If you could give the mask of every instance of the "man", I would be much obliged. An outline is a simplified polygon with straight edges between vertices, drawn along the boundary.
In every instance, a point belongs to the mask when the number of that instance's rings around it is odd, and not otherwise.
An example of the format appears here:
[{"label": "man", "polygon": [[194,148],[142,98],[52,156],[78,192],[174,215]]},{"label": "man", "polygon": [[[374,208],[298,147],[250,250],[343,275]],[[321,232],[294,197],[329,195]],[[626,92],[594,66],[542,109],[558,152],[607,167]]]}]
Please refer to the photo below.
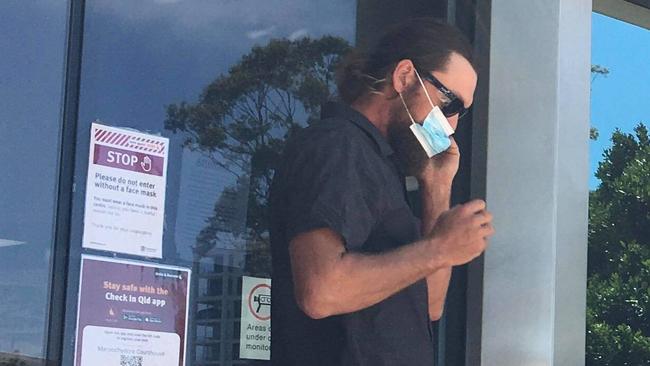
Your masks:
[{"label": "man", "polygon": [[[352,57],[340,70],[338,82],[339,94],[343,102],[323,106],[323,120],[301,131],[288,142],[272,185],[270,197],[273,281],[271,361],[276,366],[392,365],[434,365],[431,321],[440,319],[453,265],[465,264],[481,254],[494,231],[484,202],[478,199],[449,209],[451,185],[459,165],[459,150],[452,136],[448,150],[429,158],[411,130],[411,124],[421,124],[435,108],[440,108],[454,130],[460,116],[472,104],[477,76],[472,64],[469,44],[456,29],[444,24],[420,20],[397,26],[382,37],[368,55]],[[404,175],[414,175],[419,182],[422,204],[421,222],[414,216],[405,198]]]}]

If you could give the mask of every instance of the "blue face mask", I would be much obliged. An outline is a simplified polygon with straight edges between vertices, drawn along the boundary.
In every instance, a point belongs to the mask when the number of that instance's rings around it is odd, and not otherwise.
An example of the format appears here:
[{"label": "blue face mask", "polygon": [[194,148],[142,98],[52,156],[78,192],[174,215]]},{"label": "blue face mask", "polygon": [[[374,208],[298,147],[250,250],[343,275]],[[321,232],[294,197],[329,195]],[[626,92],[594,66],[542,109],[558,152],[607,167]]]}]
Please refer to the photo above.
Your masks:
[{"label": "blue face mask", "polygon": [[427,154],[429,158],[445,151],[452,145],[449,136],[455,133],[453,129],[439,107],[435,106],[432,101],[424,84],[416,69],[416,74],[428,100],[432,107],[432,109],[421,124],[416,123],[409,110],[401,94],[400,97],[405,108],[412,122],[410,128]]}]

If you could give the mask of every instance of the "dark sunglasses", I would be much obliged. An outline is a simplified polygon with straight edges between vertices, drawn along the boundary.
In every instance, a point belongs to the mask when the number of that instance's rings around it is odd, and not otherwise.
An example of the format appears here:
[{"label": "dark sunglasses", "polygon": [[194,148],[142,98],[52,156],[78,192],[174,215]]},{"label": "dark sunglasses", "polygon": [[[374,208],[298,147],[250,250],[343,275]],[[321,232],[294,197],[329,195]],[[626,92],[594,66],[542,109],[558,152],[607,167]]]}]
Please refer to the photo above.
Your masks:
[{"label": "dark sunglasses", "polygon": [[446,87],[436,78],[432,75],[427,72],[421,72],[419,69],[418,72],[424,80],[428,81],[438,89],[438,90],[450,101],[440,108],[442,112],[446,117],[451,117],[457,114],[459,115],[459,119],[466,115],[469,109],[464,107],[464,103],[462,99]]}]

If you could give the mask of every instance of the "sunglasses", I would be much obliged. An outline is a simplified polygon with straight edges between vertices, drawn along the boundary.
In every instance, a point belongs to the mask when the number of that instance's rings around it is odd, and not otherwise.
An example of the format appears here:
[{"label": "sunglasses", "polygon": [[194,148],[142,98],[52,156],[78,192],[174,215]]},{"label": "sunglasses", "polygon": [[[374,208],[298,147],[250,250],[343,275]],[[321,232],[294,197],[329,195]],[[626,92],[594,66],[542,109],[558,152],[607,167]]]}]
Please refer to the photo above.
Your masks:
[{"label": "sunglasses", "polygon": [[422,72],[418,71],[422,78],[423,79],[429,82],[437,88],[449,101],[442,106],[441,109],[442,113],[447,117],[451,117],[457,114],[459,115],[459,119],[466,115],[469,109],[464,107],[464,103],[462,99],[446,87],[436,78],[432,75],[427,72]]}]

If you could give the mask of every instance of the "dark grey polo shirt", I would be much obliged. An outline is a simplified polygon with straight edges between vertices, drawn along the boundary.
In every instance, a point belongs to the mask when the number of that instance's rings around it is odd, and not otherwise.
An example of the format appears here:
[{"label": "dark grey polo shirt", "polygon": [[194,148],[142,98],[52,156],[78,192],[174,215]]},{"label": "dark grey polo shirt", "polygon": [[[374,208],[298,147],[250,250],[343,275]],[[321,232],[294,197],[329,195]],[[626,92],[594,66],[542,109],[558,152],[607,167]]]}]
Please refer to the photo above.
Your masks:
[{"label": "dark grey polo shirt", "polygon": [[350,365],[379,366],[433,366],[434,358],[431,324],[429,320],[426,281],[421,280],[377,304],[356,312],[314,320],[303,314],[295,301],[288,249],[289,242],[297,234],[318,228],[328,227],[341,235],[348,251],[372,253],[384,252],[416,240],[420,237],[419,221],[413,214],[406,200],[404,182],[392,158],[393,150],[381,133],[360,113],[343,104],[329,103],[323,107],[322,120],[297,133],[288,141],[272,184],[270,195],[270,233],[273,269],[272,290],[272,320],[271,355],[272,364],[278,366],[325,366]]}]

